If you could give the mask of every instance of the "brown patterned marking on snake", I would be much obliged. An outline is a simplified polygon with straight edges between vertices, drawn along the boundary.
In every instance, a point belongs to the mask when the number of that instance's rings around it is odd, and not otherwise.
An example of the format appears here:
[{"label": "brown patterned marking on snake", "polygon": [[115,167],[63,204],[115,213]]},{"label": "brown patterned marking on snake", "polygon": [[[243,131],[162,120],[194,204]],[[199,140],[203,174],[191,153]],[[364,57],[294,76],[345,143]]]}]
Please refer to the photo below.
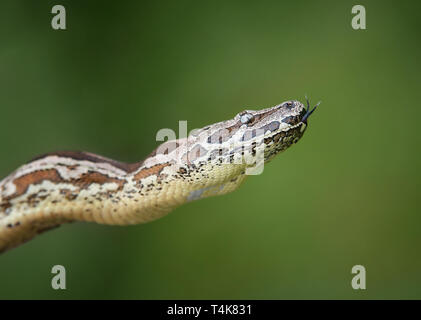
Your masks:
[{"label": "brown patterned marking on snake", "polygon": [[72,190],[68,189],[61,189],[60,192],[60,194],[64,195],[65,199],[69,201],[71,201],[77,198],[78,194],[73,192]]},{"label": "brown patterned marking on snake", "polygon": [[206,155],[207,151],[207,149],[206,149],[199,144],[198,144],[194,146],[190,151],[183,155],[182,160],[184,163],[189,164],[192,162],[196,161],[197,159]]},{"label": "brown patterned marking on snake", "polygon": [[210,136],[208,138],[207,142],[210,144],[221,144],[224,142],[228,141],[235,133],[235,131],[232,131],[232,127],[229,128],[221,129],[217,131]]},{"label": "brown patterned marking on snake", "polygon": [[256,122],[261,120],[261,119],[271,115],[272,114],[278,111],[275,109],[268,111],[264,113],[256,114],[254,116],[254,120],[250,123],[247,125],[250,126],[254,123],[256,123]]},{"label": "brown patterned marking on snake", "polygon": [[104,174],[97,172],[92,171],[88,171],[87,173],[82,174],[80,178],[71,180],[71,183],[82,188],[86,188],[90,186],[90,185],[94,183],[101,184],[101,185],[107,183],[115,183],[119,186],[118,190],[122,189],[125,183],[125,181],[120,179],[114,178],[112,178]]},{"label": "brown patterned marking on snake", "polygon": [[226,128],[231,135],[234,134],[235,134],[236,129],[240,128],[243,124],[241,121],[238,121],[238,122],[231,126]]},{"label": "brown patterned marking on snake", "polygon": [[41,183],[46,180],[57,183],[63,182],[63,180],[56,169],[48,169],[44,170],[40,170],[29,173],[13,180],[13,184],[17,187],[15,193],[6,198],[9,199],[14,198],[19,196],[25,193],[30,185],[36,185]]},{"label": "brown patterned marking on snake", "polygon": [[13,205],[9,202],[11,201],[6,200],[2,202],[0,202],[0,213],[4,213],[3,212],[7,214],[8,209]]},{"label": "brown patterned marking on snake", "polygon": [[70,165],[62,163],[57,163],[57,166],[66,167],[68,170],[73,171],[77,169],[77,168],[81,165],[77,164]]},{"label": "brown patterned marking on snake", "polygon": [[183,175],[187,174],[188,172],[186,168],[182,167],[180,167],[178,172]]},{"label": "brown patterned marking on snake", "polygon": [[272,121],[272,122],[264,126],[260,127],[261,131],[262,129],[264,133],[265,132],[269,130],[269,131],[273,132],[279,129],[280,123],[279,121]]},{"label": "brown patterned marking on snake", "polygon": [[156,148],[148,157],[149,159],[149,157],[159,155],[157,154],[167,155],[177,149],[180,145],[177,141],[169,141],[165,142]]},{"label": "brown patterned marking on snake", "polygon": [[134,176],[134,180],[136,181],[140,181],[140,180],[150,176],[152,175],[156,175],[158,176],[164,168],[171,165],[171,163],[165,163],[161,164],[158,164],[153,166],[149,168],[146,168],[141,170]]},{"label": "brown patterned marking on snake", "polygon": [[34,193],[36,194],[31,194],[28,198],[27,196],[26,202],[30,207],[34,207],[41,201],[46,199],[47,197],[45,195],[41,197],[37,194],[39,193]]},{"label": "brown patterned marking on snake", "polygon": [[237,121],[236,123],[229,127],[224,128],[217,131],[208,137],[207,142],[210,144],[221,144],[229,140],[243,124],[241,121]]},{"label": "brown patterned marking on snake", "polygon": [[128,173],[130,173],[138,169],[142,164],[142,162],[139,162],[130,164],[114,160],[104,157],[90,153],[78,151],[61,151],[59,152],[55,152],[44,154],[35,158],[30,161],[31,162],[45,158],[51,156],[55,156],[59,157],[68,158],[79,161],[89,161],[95,163],[106,163],[111,165]]},{"label": "brown patterned marking on snake", "polygon": [[300,113],[299,115],[285,117],[282,121],[283,122],[293,126],[299,123],[302,119],[306,113],[306,111],[304,108]]},{"label": "brown patterned marking on snake", "polygon": [[273,141],[273,137],[266,137],[268,138],[264,138],[264,142],[266,145],[270,145],[268,144]]},{"label": "brown patterned marking on snake", "polygon": [[275,143],[279,141],[281,137],[281,133],[278,133],[274,135],[273,140]]},{"label": "brown patterned marking on snake", "polygon": [[272,132],[278,130],[280,125],[280,122],[278,121],[274,121],[270,123],[257,129],[255,129],[247,130],[244,134],[242,138],[242,141],[247,141],[257,136],[262,135],[268,130]]},{"label": "brown patterned marking on snake", "polygon": [[229,149],[225,148],[220,148],[218,149],[212,150],[209,155],[208,160],[214,160],[221,157],[226,155],[229,151]]},{"label": "brown patterned marking on snake", "polygon": [[294,125],[301,121],[301,120],[300,116],[289,116],[287,117],[283,119],[282,118],[282,122],[286,123],[290,125]]},{"label": "brown patterned marking on snake", "polygon": [[75,170],[80,166],[77,164],[73,165],[66,165],[67,168],[71,171]]},{"label": "brown patterned marking on snake", "polygon": [[247,141],[251,139],[256,137],[258,132],[260,136],[261,135],[264,133],[260,131],[255,130],[257,129],[251,129],[253,130],[249,130],[245,132],[242,138],[242,141]]}]

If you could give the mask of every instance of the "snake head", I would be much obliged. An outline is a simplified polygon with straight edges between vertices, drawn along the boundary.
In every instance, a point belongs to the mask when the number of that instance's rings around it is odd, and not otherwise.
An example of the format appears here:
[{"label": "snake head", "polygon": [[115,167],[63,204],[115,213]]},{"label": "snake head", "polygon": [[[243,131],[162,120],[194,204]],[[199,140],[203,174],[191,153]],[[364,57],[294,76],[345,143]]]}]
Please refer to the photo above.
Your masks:
[{"label": "snake head", "polygon": [[[198,130],[189,138],[189,143],[192,147],[188,157],[191,161],[195,160],[200,161],[212,159],[226,163],[232,162],[233,156],[243,158],[247,157],[256,158],[257,149],[264,150],[264,161],[267,162],[278,153],[286,149],[300,139],[306,129],[309,117],[314,111],[317,106],[311,109],[307,99],[307,109],[301,102],[294,100],[290,100],[270,108],[259,110],[246,110],[236,115],[233,119],[217,123]],[[256,161],[252,159],[251,162]]]},{"label": "snake head", "polygon": [[320,102],[314,107],[310,109],[310,104],[306,96],[307,106],[306,108],[301,102],[294,100],[287,101],[273,107],[257,111],[253,110],[246,110],[240,113],[236,117],[238,123],[244,125],[244,127],[256,129],[264,129],[266,134],[267,130],[273,132],[280,128],[286,131],[298,125],[304,124],[307,125],[308,119],[318,106]]},{"label": "snake head", "polygon": [[265,162],[270,160],[278,153],[286,149],[293,144],[297,142],[303,135],[307,127],[309,118],[320,103],[320,102],[314,107],[310,109],[310,104],[306,96],[307,106],[296,100],[286,101],[273,107],[257,111],[251,110],[246,110],[238,114],[234,119],[238,126],[238,131],[241,131],[241,141],[245,142],[250,141],[256,143],[263,142],[265,149]]}]

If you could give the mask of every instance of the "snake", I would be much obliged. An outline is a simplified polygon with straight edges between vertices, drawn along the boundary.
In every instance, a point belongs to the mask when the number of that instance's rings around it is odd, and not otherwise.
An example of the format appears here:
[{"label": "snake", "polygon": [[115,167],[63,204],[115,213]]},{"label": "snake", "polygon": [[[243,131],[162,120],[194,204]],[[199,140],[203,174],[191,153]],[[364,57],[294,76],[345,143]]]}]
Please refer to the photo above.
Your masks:
[{"label": "snake", "polygon": [[37,235],[66,223],[81,221],[110,225],[131,225],[153,221],[164,216],[182,204],[207,197],[226,194],[235,190],[243,183],[247,176],[252,175],[277,155],[299,141],[308,127],[308,119],[319,104],[312,108],[307,98],[307,106],[297,100],[290,100],[266,109],[242,111],[233,118],[192,131],[188,136],[165,141],[143,160],[135,163],[121,162],[91,153],[76,151],[63,151],[44,154],[21,166],[0,182],[0,253],[16,247],[32,239]]}]

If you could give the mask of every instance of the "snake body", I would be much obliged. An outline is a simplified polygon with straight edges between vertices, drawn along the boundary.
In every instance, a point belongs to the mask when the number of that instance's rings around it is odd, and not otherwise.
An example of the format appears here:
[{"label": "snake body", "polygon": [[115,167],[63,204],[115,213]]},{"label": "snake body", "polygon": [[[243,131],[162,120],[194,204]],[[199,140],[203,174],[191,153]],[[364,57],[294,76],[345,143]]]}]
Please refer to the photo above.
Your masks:
[{"label": "snake body", "polygon": [[247,169],[257,166],[260,150],[265,164],[277,154],[298,141],[306,130],[308,117],[314,110],[295,100],[285,102],[270,108],[257,111],[247,110],[236,115],[233,119],[217,123],[198,130],[184,138],[163,143],[143,161],[131,164],[124,163],[86,152],[60,152],[43,155],[20,167],[0,182],[0,253],[13,248],[31,239],[38,234],[62,224],[74,221],[86,221],[112,225],[128,225],[148,222],[160,218],[178,206],[187,202],[211,196],[225,194],[238,188],[247,176]]}]

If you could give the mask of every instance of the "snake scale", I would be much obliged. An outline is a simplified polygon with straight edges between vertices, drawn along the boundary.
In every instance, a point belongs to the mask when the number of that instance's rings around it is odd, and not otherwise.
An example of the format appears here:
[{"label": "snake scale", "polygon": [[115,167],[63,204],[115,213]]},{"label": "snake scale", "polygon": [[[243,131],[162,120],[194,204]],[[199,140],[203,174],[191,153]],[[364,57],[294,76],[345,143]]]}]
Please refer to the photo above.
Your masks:
[{"label": "snake scale", "polygon": [[85,221],[111,225],[128,225],[147,222],[160,218],[178,206],[187,202],[211,196],[225,194],[238,188],[247,176],[247,170],[257,166],[260,158],[264,164],[299,140],[307,127],[307,119],[317,106],[310,110],[308,99],[306,108],[300,101],[290,100],[270,108],[256,111],[247,110],[238,114],[232,119],[207,126],[192,133],[186,138],[164,142],[143,161],[131,164],[124,163],[86,152],[59,152],[43,155],[20,167],[0,182],[0,253],[13,248],[31,239],[38,234],[62,224],[74,221]]}]

